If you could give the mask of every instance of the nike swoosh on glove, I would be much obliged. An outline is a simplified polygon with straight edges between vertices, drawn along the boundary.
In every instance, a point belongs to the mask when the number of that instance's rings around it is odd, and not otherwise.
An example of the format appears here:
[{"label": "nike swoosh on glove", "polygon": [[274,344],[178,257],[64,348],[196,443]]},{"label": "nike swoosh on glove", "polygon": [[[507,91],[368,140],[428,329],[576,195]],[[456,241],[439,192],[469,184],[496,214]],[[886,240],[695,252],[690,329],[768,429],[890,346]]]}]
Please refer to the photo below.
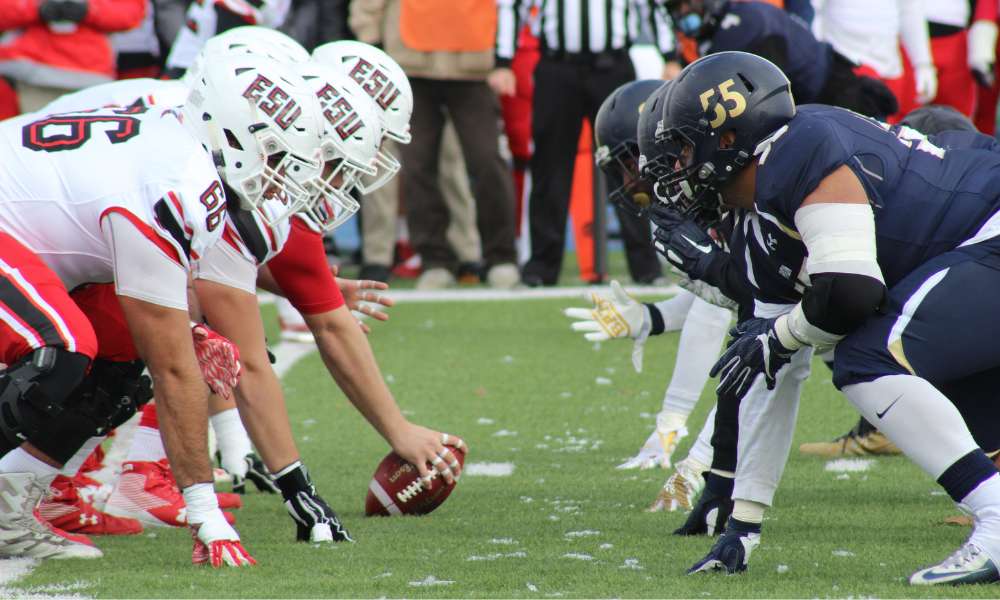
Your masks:
[{"label": "nike swoosh on glove", "polygon": [[775,319],[755,319],[742,330],[739,324],[733,332],[741,335],[733,339],[710,371],[710,377],[720,377],[716,390],[719,397],[737,400],[742,398],[752,386],[758,375],[764,374],[768,389],[774,389],[776,382],[776,373],[785,365],[789,363],[794,351],[784,347],[778,339],[774,326]]},{"label": "nike swoosh on glove", "polygon": [[697,562],[686,573],[691,574],[702,572],[724,571],[728,574],[734,574],[746,571],[751,554],[756,549],[760,542],[760,525],[739,521],[730,517],[725,531],[716,542],[706,556]]},{"label": "nike swoosh on glove", "polygon": [[713,262],[723,250],[702,227],[692,220],[684,218],[672,208],[661,203],[654,203],[650,210],[650,219],[657,226],[653,234],[654,247],[669,263],[695,280],[701,280],[707,275]]},{"label": "nike swoosh on glove", "polygon": [[229,339],[217,333],[204,324],[197,324],[192,327],[192,333],[196,356],[205,381],[213,392],[225,398],[229,398],[232,390],[238,382],[241,369],[239,349]]},{"label": "nike swoosh on glove", "polygon": [[732,478],[724,477],[710,471],[705,475],[705,489],[683,525],[672,533],[676,535],[705,535],[712,536],[722,531],[728,518],[732,512],[734,504],[731,497],[734,483]]},{"label": "nike swoosh on glove", "polygon": [[243,548],[238,534],[226,521],[221,510],[216,509],[211,516],[201,523],[190,525],[194,544],[192,555],[192,563],[196,565],[209,564],[214,568],[225,566],[236,567],[257,565],[256,560]]}]

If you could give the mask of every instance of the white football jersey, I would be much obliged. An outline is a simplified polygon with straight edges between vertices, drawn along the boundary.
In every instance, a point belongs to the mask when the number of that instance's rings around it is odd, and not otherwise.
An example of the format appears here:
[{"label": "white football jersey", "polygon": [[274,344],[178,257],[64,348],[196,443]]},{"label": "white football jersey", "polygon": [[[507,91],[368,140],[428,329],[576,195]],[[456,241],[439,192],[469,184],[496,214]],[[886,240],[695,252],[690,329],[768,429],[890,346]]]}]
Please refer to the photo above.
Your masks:
[{"label": "white football jersey", "polygon": [[[44,260],[69,289],[88,282],[120,282],[121,273],[132,273],[130,286],[141,286],[144,277],[154,289],[157,272],[135,273],[137,263],[152,255],[170,258],[174,271],[189,272],[192,263],[220,239],[225,225],[226,202],[222,185],[210,155],[182,124],[179,115],[170,109],[157,108],[136,114],[121,109],[51,115],[29,114],[0,122],[0,230],[13,236]],[[129,234],[129,243],[137,248],[111,247],[105,226],[111,214],[128,220],[141,235]],[[145,299],[141,294],[126,294]]]},{"label": "white football jersey", "polygon": [[83,111],[108,107],[146,107],[154,105],[167,106],[179,106],[187,100],[189,88],[178,80],[162,80],[146,78],[120,80],[90,87],[61,96],[38,111],[39,113],[48,114]]}]

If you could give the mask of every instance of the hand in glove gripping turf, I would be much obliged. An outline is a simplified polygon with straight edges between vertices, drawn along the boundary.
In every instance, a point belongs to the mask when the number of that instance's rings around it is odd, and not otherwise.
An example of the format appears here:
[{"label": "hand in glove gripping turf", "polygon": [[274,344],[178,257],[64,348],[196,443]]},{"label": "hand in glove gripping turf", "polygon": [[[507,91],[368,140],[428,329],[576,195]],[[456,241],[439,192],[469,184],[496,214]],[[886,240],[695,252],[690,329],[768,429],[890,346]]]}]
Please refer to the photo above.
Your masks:
[{"label": "hand in glove gripping turf", "polygon": [[666,258],[669,263],[689,276],[693,280],[703,280],[715,259],[724,251],[711,237],[702,226],[690,219],[685,218],[672,208],[661,203],[655,203],[650,212],[650,218],[656,227],[653,234],[655,248]]},{"label": "hand in glove gripping turf", "polygon": [[722,531],[728,518],[732,513],[734,503],[731,497],[733,488],[734,480],[717,474],[713,472],[708,472],[705,477],[705,489],[683,525],[674,531],[674,535],[707,535],[712,536]]},{"label": "hand in glove gripping turf", "polygon": [[192,334],[194,342],[195,353],[205,381],[211,390],[224,398],[229,398],[233,388],[237,385],[241,369],[239,351],[236,345],[227,338],[217,333],[204,324],[195,324],[192,328]]},{"label": "hand in glove gripping turf", "polygon": [[217,509],[204,521],[197,524],[190,524],[194,545],[192,553],[192,563],[196,565],[209,564],[214,568],[225,566],[233,567],[252,566],[257,564],[255,559],[243,548],[238,534],[226,521],[221,510]]},{"label": "hand in glove gripping turf", "polygon": [[759,374],[763,374],[768,389],[774,389],[776,382],[776,373],[785,365],[789,363],[795,351],[785,347],[779,340],[774,328],[775,319],[753,319],[746,323],[742,323],[730,332],[734,338],[710,371],[710,376],[720,378],[716,390],[719,398],[741,399],[753,384]]},{"label": "hand in glove gripping turf", "polygon": [[760,544],[760,524],[746,523],[730,517],[725,531],[716,542],[707,555],[692,566],[686,573],[690,574],[723,570],[728,574],[734,574],[746,571],[752,551]]},{"label": "hand in glove gripping turf", "polygon": [[281,490],[286,508],[297,525],[296,540],[314,543],[329,542],[355,542],[332,508],[317,493],[304,466],[297,462],[290,468],[283,470],[276,478],[276,484]]},{"label": "hand in glove gripping turf", "polygon": [[634,340],[632,357],[634,366],[637,372],[641,372],[643,348],[652,328],[652,321],[648,307],[640,303],[626,293],[618,281],[611,281],[611,295],[604,295],[597,292],[590,292],[585,296],[593,303],[594,308],[581,308],[573,307],[564,309],[564,314],[575,321],[571,326],[574,331],[584,332],[584,336],[588,341],[599,342],[612,339],[629,338]]}]

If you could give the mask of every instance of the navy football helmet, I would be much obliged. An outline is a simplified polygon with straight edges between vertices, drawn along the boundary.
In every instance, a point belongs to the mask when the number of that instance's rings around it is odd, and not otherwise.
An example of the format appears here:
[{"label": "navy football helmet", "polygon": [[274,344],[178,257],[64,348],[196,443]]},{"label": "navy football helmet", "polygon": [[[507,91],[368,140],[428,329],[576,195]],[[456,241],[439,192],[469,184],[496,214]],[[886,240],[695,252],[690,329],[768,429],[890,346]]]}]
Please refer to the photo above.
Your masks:
[{"label": "navy football helmet", "polygon": [[948,131],[960,131],[977,132],[976,127],[970,119],[949,105],[932,105],[921,106],[913,110],[903,117],[899,124],[906,126],[926,135],[933,135]]},{"label": "navy football helmet", "polygon": [[[667,176],[672,172],[676,157],[670,157],[656,142],[656,134],[662,117],[663,105],[673,82],[668,81],[653,93],[646,101],[639,116],[637,138],[639,157],[638,161],[639,171],[639,176],[648,182],[655,184],[659,179]],[[656,194],[662,198],[666,196],[658,189]]]},{"label": "navy football helmet", "polygon": [[[659,153],[674,161],[674,167],[667,176],[658,178],[657,183],[664,186],[671,203],[682,213],[694,218],[707,214],[718,214],[721,187],[768,147],[767,140],[795,116],[795,105],[788,78],[776,65],[761,57],[743,52],[721,52],[703,57],[685,68],[675,80],[666,97],[656,139]],[[721,148],[722,136],[729,133],[735,136],[731,144]]]},{"label": "navy football helmet", "polygon": [[667,0],[665,4],[672,20],[678,30],[686,36],[699,41],[705,40],[712,36],[718,28],[721,21],[728,10],[730,0]]},{"label": "navy football helmet", "polygon": [[642,215],[651,201],[649,185],[639,179],[639,151],[636,137],[639,118],[647,99],[664,85],[662,80],[639,80],[622,85],[611,93],[603,102],[597,114],[594,125],[597,164],[608,177],[609,181],[619,184],[609,194],[610,201],[638,216]]}]

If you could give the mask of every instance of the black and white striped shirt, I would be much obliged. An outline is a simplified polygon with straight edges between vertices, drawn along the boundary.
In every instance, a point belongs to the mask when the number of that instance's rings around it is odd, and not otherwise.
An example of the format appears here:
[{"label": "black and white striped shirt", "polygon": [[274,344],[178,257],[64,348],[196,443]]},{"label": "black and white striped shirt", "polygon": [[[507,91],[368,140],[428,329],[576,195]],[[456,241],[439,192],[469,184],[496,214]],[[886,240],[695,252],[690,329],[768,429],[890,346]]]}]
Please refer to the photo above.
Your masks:
[{"label": "black and white striped shirt", "polygon": [[661,0],[497,0],[498,12],[496,51],[497,66],[508,66],[515,52],[521,26],[528,17],[532,6],[538,6],[537,21],[533,23],[533,32],[539,36],[543,49],[571,54],[596,54],[609,51],[626,50],[644,33],[653,38],[665,58],[672,58],[675,53],[674,39],[669,16]]}]

